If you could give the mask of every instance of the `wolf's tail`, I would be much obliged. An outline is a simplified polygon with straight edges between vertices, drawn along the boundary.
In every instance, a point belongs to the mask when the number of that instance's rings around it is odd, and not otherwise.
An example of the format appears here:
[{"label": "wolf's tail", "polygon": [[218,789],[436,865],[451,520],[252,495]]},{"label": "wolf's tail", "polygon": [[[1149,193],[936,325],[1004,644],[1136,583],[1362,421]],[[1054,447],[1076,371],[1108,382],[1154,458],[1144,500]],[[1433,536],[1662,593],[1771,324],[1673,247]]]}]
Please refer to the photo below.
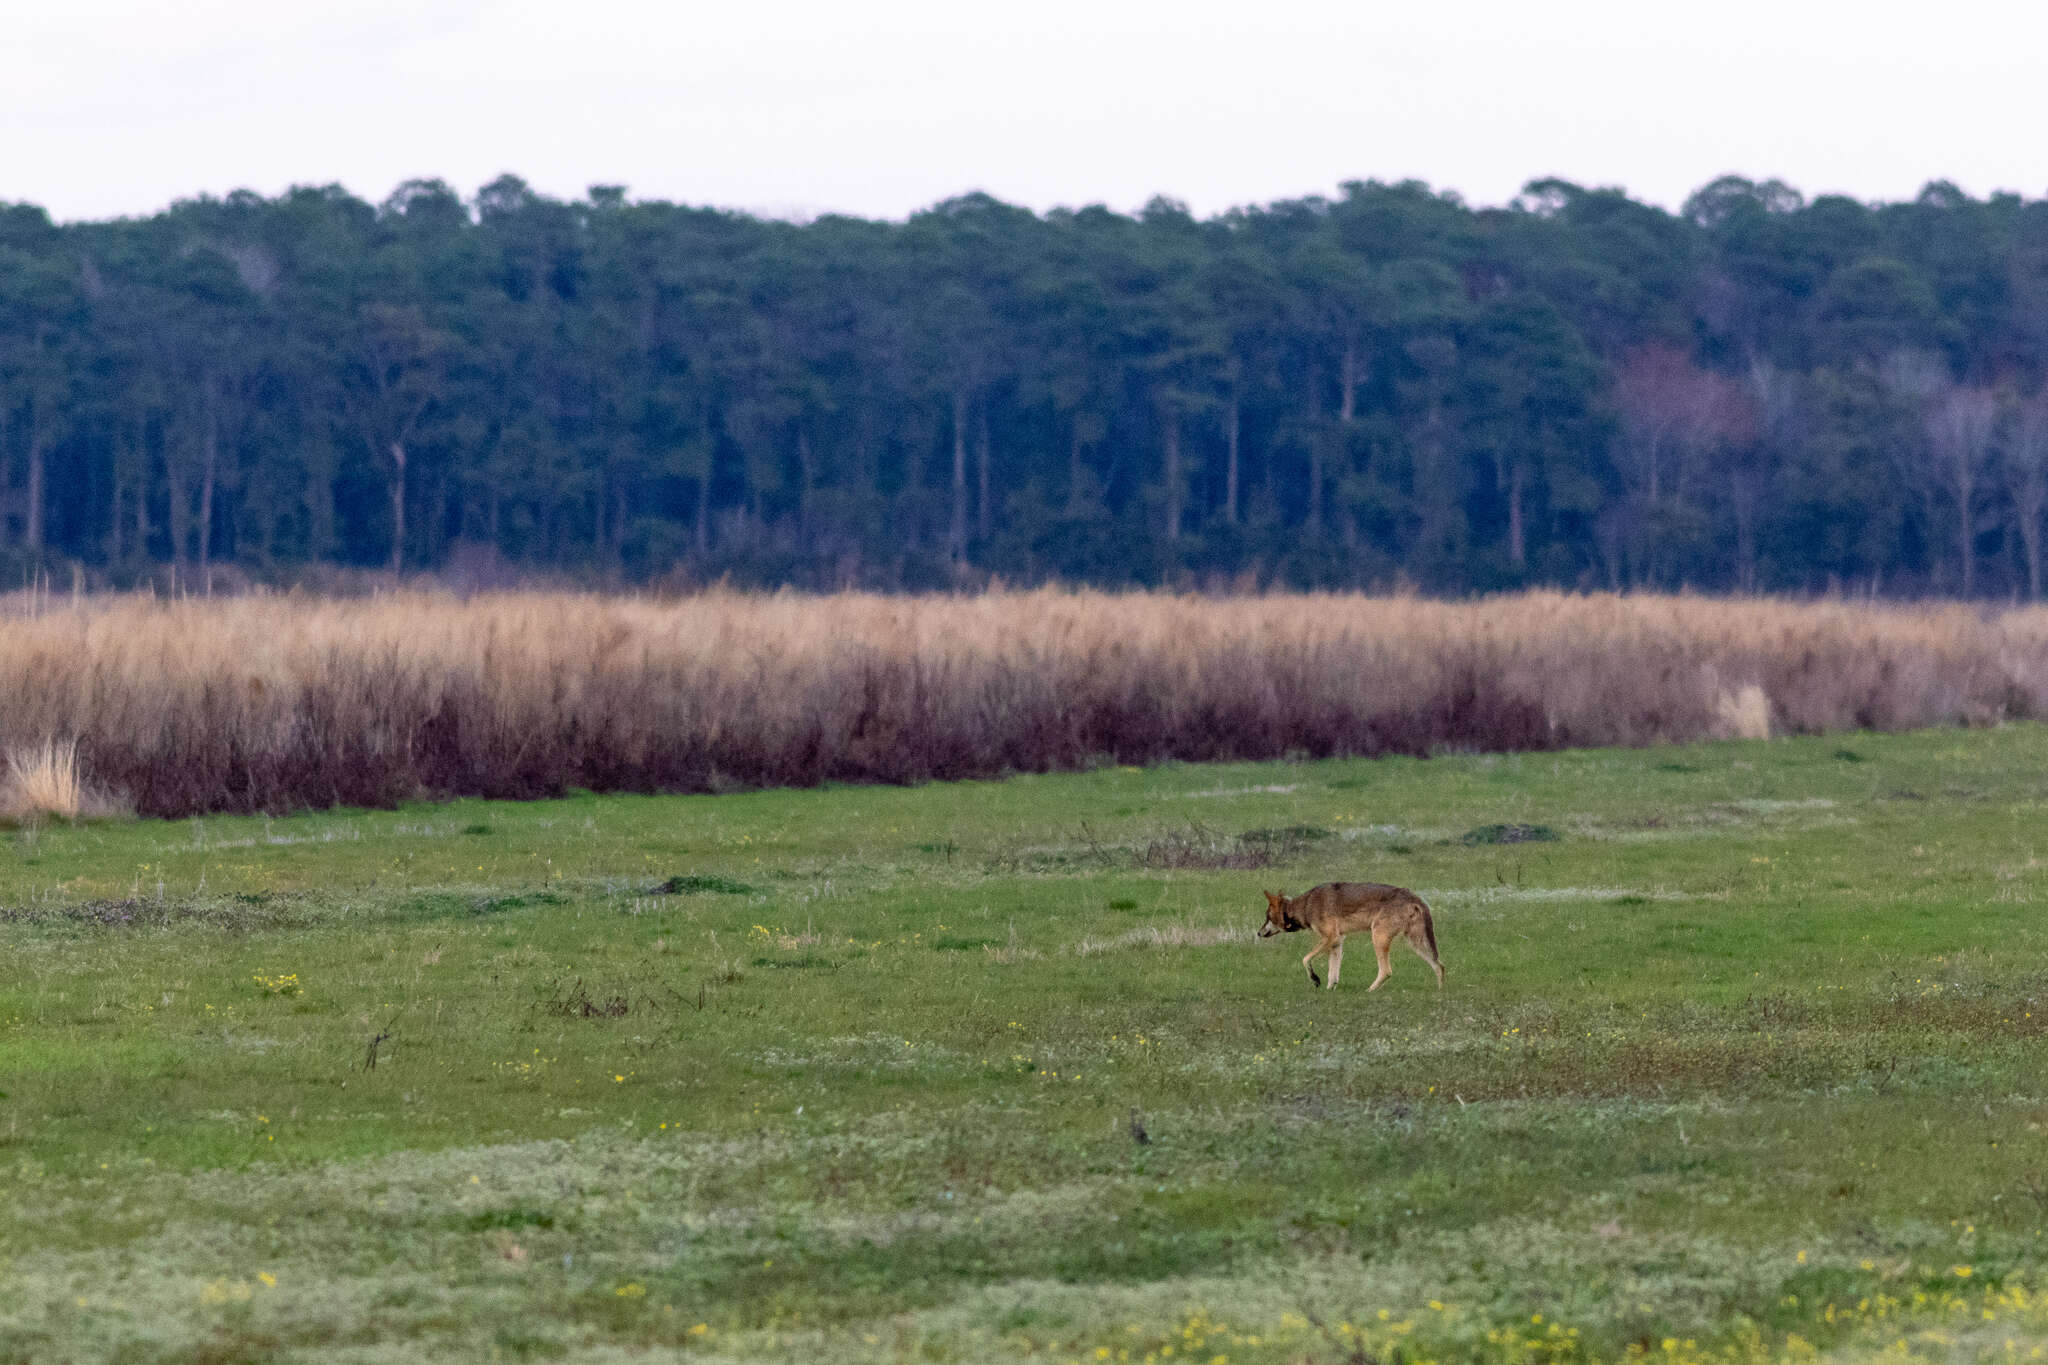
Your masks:
[{"label": "wolf's tail", "polygon": [[1425,903],[1422,907],[1422,924],[1423,932],[1433,959],[1437,959],[1440,968],[1441,963],[1433,928],[1433,918]]}]

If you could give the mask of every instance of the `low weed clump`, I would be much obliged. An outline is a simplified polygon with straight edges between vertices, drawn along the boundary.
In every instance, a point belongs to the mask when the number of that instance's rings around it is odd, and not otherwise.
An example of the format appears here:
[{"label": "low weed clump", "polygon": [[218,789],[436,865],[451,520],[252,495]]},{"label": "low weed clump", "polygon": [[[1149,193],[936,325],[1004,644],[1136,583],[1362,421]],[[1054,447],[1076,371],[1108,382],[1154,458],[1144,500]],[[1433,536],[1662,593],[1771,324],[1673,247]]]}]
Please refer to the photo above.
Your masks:
[{"label": "low weed clump", "polygon": [[[1140,763],[1523,750],[1981,724],[2040,716],[2048,706],[2048,611],[1540,593],[1456,603],[1340,594],[1226,598],[1048,591],[912,598],[714,592],[666,601],[525,592],[456,599],[415,593],[348,601],[262,596],[215,600],[91,599],[0,623],[0,749],[24,752],[52,735],[75,736],[78,764],[147,815],[392,805],[424,795],[534,798],[588,791],[698,791],[833,783],[903,783]],[[57,779],[68,750],[38,749],[52,763],[22,767],[0,809],[73,806]]]},{"label": "low weed clump", "polygon": [[[618,797],[20,828],[0,849],[0,1361],[585,1358],[866,1361],[1587,1362],[2029,1358],[2048,1347],[2048,1103],[2038,1080],[2048,1033],[2048,866],[2035,845],[2048,800],[2048,727],[1700,743],[1677,749],[1096,769],[993,783]],[[1447,990],[1404,949],[1378,992],[1362,939],[1337,990],[1305,986],[1302,934],[1256,941],[1266,890],[1334,880],[1412,886],[1432,904]],[[1142,854],[1170,834],[1207,854],[1149,863]]]}]

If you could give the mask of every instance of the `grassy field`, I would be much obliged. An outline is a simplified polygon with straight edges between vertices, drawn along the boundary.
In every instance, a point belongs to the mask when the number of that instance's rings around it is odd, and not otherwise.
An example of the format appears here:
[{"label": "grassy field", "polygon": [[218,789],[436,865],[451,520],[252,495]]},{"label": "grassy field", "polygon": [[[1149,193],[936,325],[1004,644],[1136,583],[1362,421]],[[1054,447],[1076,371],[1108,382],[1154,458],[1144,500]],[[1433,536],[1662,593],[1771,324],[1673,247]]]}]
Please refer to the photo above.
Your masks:
[{"label": "grassy field", "polygon": [[[18,829],[0,860],[0,1360],[445,1358],[1243,1361],[1540,1360],[2039,1355],[2048,1328],[2048,934],[2048,727],[2013,727],[1620,751],[1125,769],[971,784],[453,805]],[[1405,950],[1379,993],[1362,945],[1337,991],[1307,988],[1301,936],[1256,943],[1262,889],[1343,877],[1409,884],[1434,904],[1449,991]]]}]

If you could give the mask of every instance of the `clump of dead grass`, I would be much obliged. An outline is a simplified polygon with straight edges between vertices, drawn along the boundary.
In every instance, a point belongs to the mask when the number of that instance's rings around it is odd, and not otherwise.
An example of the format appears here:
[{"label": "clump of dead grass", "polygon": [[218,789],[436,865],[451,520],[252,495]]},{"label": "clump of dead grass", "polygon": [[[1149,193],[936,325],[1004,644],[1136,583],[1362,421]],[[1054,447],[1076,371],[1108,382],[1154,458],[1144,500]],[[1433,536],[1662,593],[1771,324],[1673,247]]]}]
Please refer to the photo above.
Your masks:
[{"label": "clump of dead grass", "polygon": [[77,740],[45,739],[38,743],[10,746],[6,751],[6,772],[0,779],[0,820],[22,823],[52,818],[70,820],[110,816],[120,812],[120,802],[81,779]]},{"label": "clump of dead grass", "polygon": [[424,794],[530,798],[569,790],[709,790],[825,782],[909,782],[1130,763],[1537,749],[1979,723],[2048,715],[2048,609],[1983,614],[1970,607],[1534,593],[1456,603],[1332,594],[1234,598],[1052,590],[975,596],[761,595],[716,591],[669,601],[533,592],[456,599],[422,592],[342,601],[259,595],[226,600],[100,599],[0,622],[0,751],[75,735],[98,780],[128,792],[146,815],[390,803]]},{"label": "clump of dead grass", "polygon": [[1715,721],[1710,733],[1717,739],[1769,739],[1772,733],[1770,700],[1759,685],[1752,683],[1731,692],[1722,692],[1716,700]]}]

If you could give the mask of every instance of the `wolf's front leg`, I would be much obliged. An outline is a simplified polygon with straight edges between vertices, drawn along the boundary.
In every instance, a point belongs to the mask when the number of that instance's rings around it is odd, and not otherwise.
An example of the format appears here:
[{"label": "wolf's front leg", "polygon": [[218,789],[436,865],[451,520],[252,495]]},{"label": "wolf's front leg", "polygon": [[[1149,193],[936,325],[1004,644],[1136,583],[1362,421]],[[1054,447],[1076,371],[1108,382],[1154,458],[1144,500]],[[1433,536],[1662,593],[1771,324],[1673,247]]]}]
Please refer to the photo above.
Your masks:
[{"label": "wolf's front leg", "polygon": [[1378,974],[1368,990],[1377,990],[1391,974],[1391,964],[1390,951],[1393,934],[1377,924],[1373,930],[1373,942],[1378,964]]}]

